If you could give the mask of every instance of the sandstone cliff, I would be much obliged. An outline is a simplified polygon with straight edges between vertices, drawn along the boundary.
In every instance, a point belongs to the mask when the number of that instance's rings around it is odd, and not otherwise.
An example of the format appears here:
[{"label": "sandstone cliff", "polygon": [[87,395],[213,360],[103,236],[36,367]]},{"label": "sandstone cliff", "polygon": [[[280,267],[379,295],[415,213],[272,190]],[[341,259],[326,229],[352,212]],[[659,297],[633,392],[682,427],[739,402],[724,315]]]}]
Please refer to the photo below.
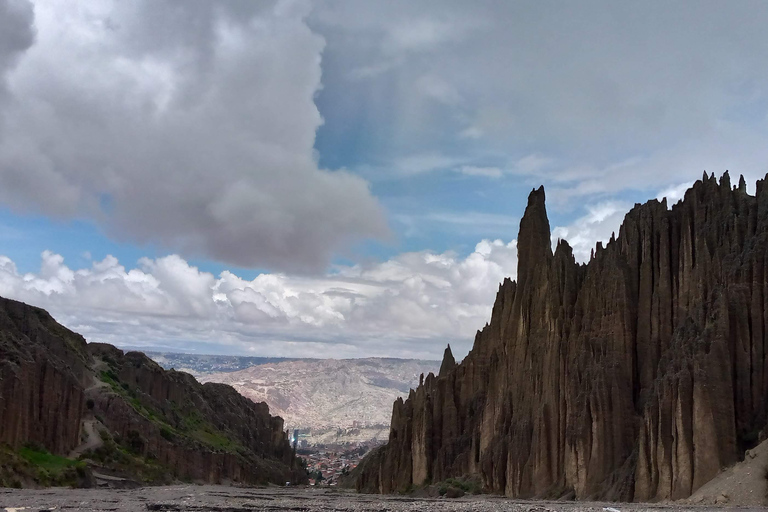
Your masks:
[{"label": "sandstone cliff", "polygon": [[94,468],[145,482],[166,482],[178,479],[210,482],[279,483],[307,478],[294,457],[280,418],[270,416],[267,404],[250,402],[229,386],[218,384],[201,384],[188,374],[164,370],[140,352],[124,353],[111,345],[87,344],[83,338],[55,322],[46,311],[0,297],[0,446],[8,458],[25,446],[33,446],[64,457],[80,444],[83,420],[88,418],[97,424],[107,442],[82,455]]},{"label": "sandstone cliff", "polygon": [[768,413],[768,185],[759,180],[755,197],[748,194],[743,178],[732,188],[727,172],[720,180],[706,174],[686,194],[684,199],[669,210],[665,200],[636,205],[626,216],[619,233],[604,248],[599,242],[588,265],[577,264],[566,241],[559,241],[553,254],[543,188],[531,192],[519,232],[517,282],[505,280],[499,289],[490,323],[477,333],[473,349],[458,366],[448,349],[438,377],[430,374],[407,400],[394,403],[389,443],[364,460],[357,483],[358,489],[371,492],[390,492],[462,475],[479,475],[487,490],[517,497],[561,497],[649,500],[685,498],[757,443]]}]

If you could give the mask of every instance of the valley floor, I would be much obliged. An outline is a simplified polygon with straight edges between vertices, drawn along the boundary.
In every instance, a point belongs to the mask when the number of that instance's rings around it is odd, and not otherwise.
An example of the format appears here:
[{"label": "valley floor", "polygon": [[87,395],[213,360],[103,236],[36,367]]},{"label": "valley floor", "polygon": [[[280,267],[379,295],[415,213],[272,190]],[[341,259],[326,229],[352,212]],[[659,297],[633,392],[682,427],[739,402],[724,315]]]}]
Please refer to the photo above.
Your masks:
[{"label": "valley floor", "polygon": [[[366,495],[342,490],[323,488],[244,488],[216,486],[178,485],[162,487],[150,487],[128,490],[100,489],[53,489],[31,490],[0,489],[0,511],[30,511],[53,510],[82,511],[207,511],[230,512],[273,511],[342,512],[385,511],[391,512],[410,511],[496,511],[537,512],[560,511],[566,512],[607,511],[633,512],[650,511],[655,512],[693,510],[699,512],[722,510],[722,507],[675,504],[614,504],[587,502],[553,502],[512,500],[489,495],[466,497],[455,499],[424,499],[395,496]],[[730,511],[767,510],[759,507],[726,507]]]}]

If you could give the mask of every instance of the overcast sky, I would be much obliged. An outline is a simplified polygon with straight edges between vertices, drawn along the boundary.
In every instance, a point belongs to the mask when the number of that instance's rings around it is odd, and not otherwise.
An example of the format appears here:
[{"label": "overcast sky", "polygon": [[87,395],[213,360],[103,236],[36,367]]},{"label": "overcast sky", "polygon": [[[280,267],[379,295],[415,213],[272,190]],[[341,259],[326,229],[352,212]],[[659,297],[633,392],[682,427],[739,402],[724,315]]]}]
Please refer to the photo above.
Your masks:
[{"label": "overcast sky", "polygon": [[768,4],[761,1],[596,2],[306,1],[56,1],[0,0],[0,295],[48,308],[56,318],[91,341],[191,352],[323,357],[384,356],[438,358],[449,341],[461,358],[488,317],[500,280],[516,273],[516,235],[530,188],[545,185],[553,238],[567,238],[584,261],[597,240],[607,240],[634,203],[665,196],[674,202],[702,172],[744,174],[750,187],[768,171]]}]

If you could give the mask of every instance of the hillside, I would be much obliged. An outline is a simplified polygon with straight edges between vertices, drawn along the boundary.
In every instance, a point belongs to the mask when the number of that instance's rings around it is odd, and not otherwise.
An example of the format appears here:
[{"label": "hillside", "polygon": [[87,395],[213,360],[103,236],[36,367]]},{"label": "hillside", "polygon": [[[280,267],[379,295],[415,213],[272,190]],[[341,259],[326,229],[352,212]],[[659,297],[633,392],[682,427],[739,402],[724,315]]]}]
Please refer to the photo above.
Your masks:
[{"label": "hillside", "polygon": [[565,497],[647,501],[687,498],[765,437],[768,408],[768,191],[765,180],[758,181],[755,196],[749,195],[743,178],[733,187],[727,172],[720,181],[705,174],[674,207],[655,200],[634,207],[626,216],[619,232],[605,247],[598,243],[588,264],[577,264],[567,241],[559,241],[553,254],[543,187],[531,193],[519,230],[517,281],[505,280],[499,288],[490,323],[477,333],[473,349],[458,366],[448,350],[438,376],[431,375],[405,400],[395,401],[388,444],[363,460],[357,485],[363,491],[392,492],[464,475],[475,475],[487,490],[515,497]]},{"label": "hillside", "polygon": [[239,392],[252,400],[266,402],[274,413],[279,414],[290,428],[321,430],[356,427],[377,426],[377,431],[389,425],[393,401],[418,385],[420,376],[437,370],[440,363],[433,361],[370,358],[340,360],[326,359],[286,361],[255,366],[241,371],[200,376],[202,382],[219,382],[231,385]]},{"label": "hillside", "polygon": [[0,298],[0,469],[0,486],[92,485],[98,481],[106,485],[126,485],[130,483],[167,483],[175,480],[208,482],[277,483],[305,480],[307,475],[297,466],[280,417],[270,416],[267,405],[246,400],[230,387],[219,384],[200,384],[189,374],[164,370],[143,354],[135,352],[124,353],[111,345],[89,344],[79,335],[56,323],[46,311],[18,302]]}]

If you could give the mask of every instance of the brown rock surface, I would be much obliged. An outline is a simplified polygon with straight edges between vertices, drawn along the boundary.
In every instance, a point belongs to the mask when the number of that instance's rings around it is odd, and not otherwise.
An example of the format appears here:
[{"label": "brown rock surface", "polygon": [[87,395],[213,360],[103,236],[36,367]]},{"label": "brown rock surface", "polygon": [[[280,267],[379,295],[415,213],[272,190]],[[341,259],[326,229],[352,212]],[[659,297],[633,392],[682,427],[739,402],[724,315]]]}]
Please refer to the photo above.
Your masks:
[{"label": "brown rock surface", "polygon": [[520,226],[517,281],[504,280],[498,292],[490,323],[477,333],[473,349],[458,366],[448,350],[439,376],[429,375],[407,400],[394,403],[389,443],[362,462],[357,489],[373,492],[391,492],[460,475],[479,475],[486,489],[515,497],[555,497],[573,495],[580,499],[653,500],[685,498],[743,455],[745,449],[755,446],[768,414],[768,362],[765,355],[768,318],[768,185],[759,180],[755,197],[747,194],[743,179],[733,188],[727,173],[720,180],[706,175],[687,192],[683,200],[668,210],[665,199],[635,206],[626,216],[618,236],[603,247],[599,242],[588,265],[577,264],[566,241],[559,241],[553,254],[543,188],[532,191]]},{"label": "brown rock surface", "polygon": [[224,481],[255,483],[302,481],[307,477],[296,463],[280,417],[272,417],[266,404],[253,402],[241,396],[230,386],[219,384],[200,384],[191,376],[182,372],[166,371],[141,353],[135,352],[124,353],[111,345],[87,344],[83,338],[58,324],[44,310],[0,297],[0,444],[13,451],[29,443],[65,457],[81,443],[81,425],[97,423],[115,441],[109,443],[112,453],[88,439],[101,454],[85,452],[82,456],[93,458],[96,464],[141,481],[170,481],[178,479],[217,483]]}]

